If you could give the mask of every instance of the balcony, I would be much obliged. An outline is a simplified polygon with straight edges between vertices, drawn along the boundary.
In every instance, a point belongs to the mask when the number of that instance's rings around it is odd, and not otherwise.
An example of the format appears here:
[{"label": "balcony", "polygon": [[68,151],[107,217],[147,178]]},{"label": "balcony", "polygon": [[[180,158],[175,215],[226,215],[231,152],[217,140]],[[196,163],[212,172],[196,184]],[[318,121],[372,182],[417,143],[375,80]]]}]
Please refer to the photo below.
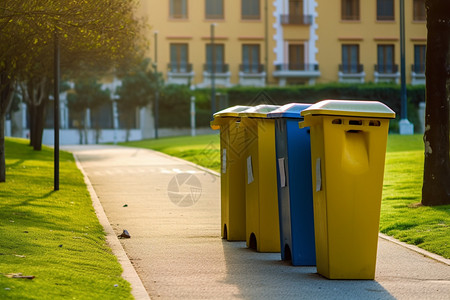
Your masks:
[{"label": "balcony", "polygon": [[279,79],[279,86],[285,86],[288,80],[293,81],[291,80],[298,81],[306,82],[309,84],[314,84],[316,79],[320,76],[319,65],[317,64],[290,63],[285,64],[275,64],[275,70],[273,74],[274,77]]},{"label": "balcony", "polygon": [[399,84],[400,74],[397,64],[378,64],[374,66],[374,70],[375,83],[383,83],[381,82],[394,83]]},{"label": "balcony", "polygon": [[313,21],[313,19],[312,15],[307,15],[289,14],[284,14],[280,15],[280,21],[282,25],[312,25]]},{"label": "balcony", "polygon": [[364,83],[365,79],[364,65],[360,64],[342,64],[340,65],[339,66],[339,73],[338,71],[339,78],[339,82],[348,83]]},{"label": "balcony", "polygon": [[425,84],[425,64],[414,64],[412,65],[411,66],[411,78],[412,76],[411,83],[413,85],[421,85]]},{"label": "balcony", "polygon": [[243,86],[256,86],[261,87],[265,86],[265,80],[266,76],[265,67],[263,64],[241,64],[239,67],[240,72],[239,73],[239,84]]},{"label": "balcony", "polygon": [[215,64],[209,63],[203,65],[203,82],[198,87],[206,87],[211,86],[211,82],[213,71],[214,73],[214,77],[215,85],[227,87],[231,86],[230,80],[231,74],[229,70],[229,65],[224,63],[217,63]]},{"label": "balcony", "polygon": [[195,74],[193,70],[192,64],[188,63],[169,63],[168,66],[168,83],[171,84],[178,84],[187,85],[191,83],[195,75]]}]

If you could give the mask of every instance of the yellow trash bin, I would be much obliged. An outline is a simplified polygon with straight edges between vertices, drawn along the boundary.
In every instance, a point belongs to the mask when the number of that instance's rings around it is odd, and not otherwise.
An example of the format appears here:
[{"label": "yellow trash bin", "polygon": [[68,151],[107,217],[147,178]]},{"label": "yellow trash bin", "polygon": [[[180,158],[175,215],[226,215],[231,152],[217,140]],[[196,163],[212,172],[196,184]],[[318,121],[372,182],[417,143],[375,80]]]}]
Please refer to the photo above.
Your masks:
[{"label": "yellow trash bin", "polygon": [[245,155],[246,163],[245,161],[246,209],[246,237],[247,247],[254,248],[259,252],[280,252],[279,216],[278,211],[277,184],[275,140],[275,124],[274,119],[267,118],[267,113],[271,112],[279,107],[274,105],[259,105],[240,113],[245,131],[246,144]]},{"label": "yellow trash bin", "polygon": [[245,158],[243,154],[245,143],[245,133],[240,124],[239,112],[249,109],[251,106],[234,106],[218,112],[214,114],[214,119],[211,123],[211,128],[215,130],[220,129],[221,176],[221,230],[222,238],[232,241],[242,241],[246,239],[245,208]]},{"label": "yellow trash bin", "polygon": [[326,100],[315,104],[302,111],[304,122],[300,122],[300,127],[310,126],[312,174],[317,268],[318,273],[330,279],[374,279],[376,262],[380,210],[389,119],[395,118],[395,113],[384,104],[374,101],[350,101]]}]

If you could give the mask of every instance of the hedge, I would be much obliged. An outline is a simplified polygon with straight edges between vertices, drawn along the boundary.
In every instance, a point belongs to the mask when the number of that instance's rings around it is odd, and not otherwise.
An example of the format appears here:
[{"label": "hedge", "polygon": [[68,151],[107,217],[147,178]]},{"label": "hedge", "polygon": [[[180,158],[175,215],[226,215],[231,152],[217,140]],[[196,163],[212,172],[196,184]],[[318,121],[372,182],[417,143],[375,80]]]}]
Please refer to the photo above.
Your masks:
[{"label": "hedge", "polygon": [[[397,123],[400,118],[400,86],[391,84],[321,84],[310,86],[268,87],[263,88],[245,87],[235,87],[227,89],[217,89],[217,93],[228,95],[227,106],[242,105],[275,104],[280,105],[294,102],[311,103],[326,99],[371,100],[383,102],[396,112],[396,121],[391,122],[391,130],[396,130]],[[190,95],[194,95],[196,99],[196,127],[209,127],[211,111],[211,89],[198,89],[192,92],[185,86],[168,86],[161,92],[160,105],[160,127],[190,127]],[[415,130],[419,129],[420,124],[417,112],[418,104],[425,101],[425,86],[407,86],[408,108],[408,118],[415,126]],[[219,110],[219,98],[216,98],[217,108]]]}]

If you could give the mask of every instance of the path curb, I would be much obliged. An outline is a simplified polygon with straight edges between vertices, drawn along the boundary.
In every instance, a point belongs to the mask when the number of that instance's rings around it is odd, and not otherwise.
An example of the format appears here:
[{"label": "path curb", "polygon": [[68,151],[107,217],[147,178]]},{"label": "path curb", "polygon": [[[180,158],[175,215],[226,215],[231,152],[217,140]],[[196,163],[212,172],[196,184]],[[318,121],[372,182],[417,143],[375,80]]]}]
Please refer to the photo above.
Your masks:
[{"label": "path curb", "polygon": [[123,269],[122,276],[125,280],[129,282],[132,288],[131,292],[135,299],[141,300],[151,300],[141,280],[129,259],[126,253],[112,228],[95,191],[90,181],[76,155],[73,153],[77,167],[83,175],[85,183],[90,194],[93,206],[98,219],[100,223],[103,227],[106,233],[106,241],[113,253],[117,258]]},{"label": "path curb", "polygon": [[425,256],[450,266],[450,259],[447,259],[439,255],[432,253],[413,245],[402,242],[390,236],[386,235],[382,233],[379,233],[379,237],[396,244]]}]

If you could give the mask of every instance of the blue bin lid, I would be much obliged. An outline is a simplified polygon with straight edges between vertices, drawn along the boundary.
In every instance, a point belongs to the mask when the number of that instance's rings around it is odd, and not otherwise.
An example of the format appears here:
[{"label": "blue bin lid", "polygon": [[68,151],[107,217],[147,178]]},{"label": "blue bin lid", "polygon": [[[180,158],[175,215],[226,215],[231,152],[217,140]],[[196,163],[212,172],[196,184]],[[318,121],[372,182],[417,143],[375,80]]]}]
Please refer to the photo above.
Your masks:
[{"label": "blue bin lid", "polygon": [[266,116],[269,118],[290,118],[303,119],[303,116],[301,116],[301,111],[311,106],[311,104],[297,103],[291,103],[282,106],[279,108],[271,112]]}]

